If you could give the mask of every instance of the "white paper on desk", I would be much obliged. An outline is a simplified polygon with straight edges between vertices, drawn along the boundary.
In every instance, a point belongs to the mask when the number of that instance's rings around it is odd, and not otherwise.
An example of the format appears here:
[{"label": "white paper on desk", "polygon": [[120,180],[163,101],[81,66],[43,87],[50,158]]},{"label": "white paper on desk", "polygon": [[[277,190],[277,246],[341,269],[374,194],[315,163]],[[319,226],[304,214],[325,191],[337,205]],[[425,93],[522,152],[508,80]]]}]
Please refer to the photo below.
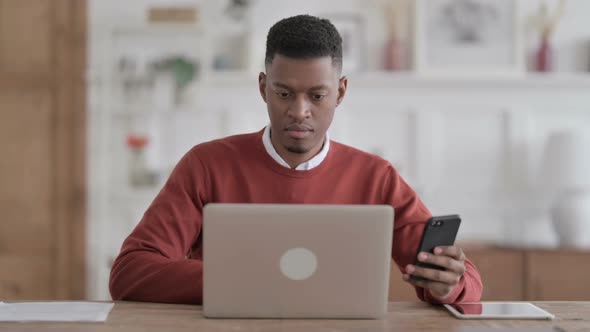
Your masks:
[{"label": "white paper on desk", "polygon": [[31,322],[35,321],[52,322],[104,322],[107,318],[114,305],[113,303],[81,302],[34,302],[6,303],[0,302],[0,322]]}]

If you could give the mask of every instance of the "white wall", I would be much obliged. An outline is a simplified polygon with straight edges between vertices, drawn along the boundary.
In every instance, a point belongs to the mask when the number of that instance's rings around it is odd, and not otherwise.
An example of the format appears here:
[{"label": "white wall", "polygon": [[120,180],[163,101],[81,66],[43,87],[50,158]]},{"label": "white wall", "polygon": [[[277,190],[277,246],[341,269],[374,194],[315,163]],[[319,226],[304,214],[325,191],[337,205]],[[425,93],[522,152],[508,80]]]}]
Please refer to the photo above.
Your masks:
[{"label": "white wall", "polygon": [[[393,162],[407,179],[419,192],[434,214],[460,213],[464,220],[459,238],[508,244],[530,244],[555,245],[555,238],[547,217],[548,196],[538,190],[541,180],[537,177],[544,143],[549,132],[556,129],[590,124],[590,78],[566,76],[560,79],[536,77],[521,81],[495,79],[486,81],[420,79],[407,74],[396,77],[374,74],[369,76],[351,75],[348,95],[337,113],[331,132],[333,138],[368,151],[378,153]],[[121,187],[126,175],[124,138],[126,133],[125,115],[107,116],[113,104],[108,91],[113,88],[107,78],[109,49],[105,49],[104,33],[114,25],[128,26],[144,24],[144,12],[151,4],[201,4],[205,26],[211,36],[230,28],[214,23],[223,21],[217,12],[224,5],[221,1],[90,0],[91,41],[90,120],[90,216],[89,237],[91,270],[89,283],[91,298],[107,298],[108,263],[155,194],[154,190],[133,191]],[[158,120],[164,160],[171,165],[193,144],[228,134],[258,130],[268,122],[265,107],[258,95],[255,72],[232,79],[219,79],[194,89],[192,112],[179,112],[162,115]],[[333,12],[337,8],[340,13],[361,12],[368,18],[369,70],[376,70],[379,66],[380,46],[386,37],[379,8],[366,5],[369,1],[352,0],[314,1],[256,0],[253,14],[252,63],[260,63],[264,54],[264,43],[267,30],[279,18],[300,13],[323,14]],[[586,18],[590,13],[590,0],[569,0],[569,6],[555,39],[558,56],[556,69],[561,72],[574,72],[587,68],[590,61],[590,24]],[[523,18],[537,7],[539,0],[520,0]],[[534,235],[527,236],[525,229],[535,229]]]}]

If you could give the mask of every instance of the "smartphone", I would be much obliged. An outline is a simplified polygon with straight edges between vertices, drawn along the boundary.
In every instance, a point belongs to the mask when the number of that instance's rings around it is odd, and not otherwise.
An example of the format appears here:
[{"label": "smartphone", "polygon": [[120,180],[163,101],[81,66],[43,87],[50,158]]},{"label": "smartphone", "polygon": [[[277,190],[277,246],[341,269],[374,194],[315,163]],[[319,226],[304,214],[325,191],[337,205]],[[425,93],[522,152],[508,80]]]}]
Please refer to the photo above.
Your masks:
[{"label": "smartphone", "polygon": [[[429,219],[426,224],[418,250],[416,254],[415,265],[421,267],[441,270],[445,269],[440,266],[422,262],[418,260],[418,254],[421,252],[425,252],[434,253],[434,249],[439,246],[451,246],[454,244],[456,236],[458,232],[461,221],[459,215],[448,215],[444,216],[437,216]],[[410,279],[417,281],[426,279],[422,277],[411,275]]]}]

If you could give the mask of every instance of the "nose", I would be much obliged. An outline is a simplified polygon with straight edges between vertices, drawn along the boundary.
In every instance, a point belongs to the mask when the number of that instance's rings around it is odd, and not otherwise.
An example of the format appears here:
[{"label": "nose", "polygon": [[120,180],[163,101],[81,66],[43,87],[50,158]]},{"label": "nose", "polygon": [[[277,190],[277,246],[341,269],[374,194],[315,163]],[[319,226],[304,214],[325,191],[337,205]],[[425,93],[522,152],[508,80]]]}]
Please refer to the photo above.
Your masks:
[{"label": "nose", "polygon": [[305,96],[297,96],[292,102],[289,106],[288,112],[289,116],[299,121],[301,121],[309,117],[311,113],[311,104]]}]

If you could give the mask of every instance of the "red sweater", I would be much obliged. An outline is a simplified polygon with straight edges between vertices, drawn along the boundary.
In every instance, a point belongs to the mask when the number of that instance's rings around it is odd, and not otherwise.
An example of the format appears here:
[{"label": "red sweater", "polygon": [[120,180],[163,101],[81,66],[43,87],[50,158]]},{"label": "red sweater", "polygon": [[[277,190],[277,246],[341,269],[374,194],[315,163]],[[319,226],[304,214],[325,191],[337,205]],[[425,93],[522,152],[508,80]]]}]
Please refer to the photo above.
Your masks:
[{"label": "red sweater", "polygon": [[[202,242],[200,238],[203,207],[209,202],[241,203],[359,204],[388,204],[394,207],[395,214],[392,257],[402,272],[406,265],[414,262],[415,256],[426,221],[431,214],[414,192],[399,175],[390,163],[378,157],[332,141],[327,157],[319,166],[307,171],[297,171],[279,165],[264,149],[261,132],[234,136],[201,144],[194,147],[180,160],[167,182],[145,213],[141,221],[124,242],[120,253],[113,265],[110,277],[110,292],[114,300],[122,300],[200,304],[202,300]],[[466,273],[452,294],[444,302],[475,301],[481,300],[482,284],[478,271],[471,262],[466,261]],[[416,288],[418,297],[429,302],[438,302],[423,288]]]}]

